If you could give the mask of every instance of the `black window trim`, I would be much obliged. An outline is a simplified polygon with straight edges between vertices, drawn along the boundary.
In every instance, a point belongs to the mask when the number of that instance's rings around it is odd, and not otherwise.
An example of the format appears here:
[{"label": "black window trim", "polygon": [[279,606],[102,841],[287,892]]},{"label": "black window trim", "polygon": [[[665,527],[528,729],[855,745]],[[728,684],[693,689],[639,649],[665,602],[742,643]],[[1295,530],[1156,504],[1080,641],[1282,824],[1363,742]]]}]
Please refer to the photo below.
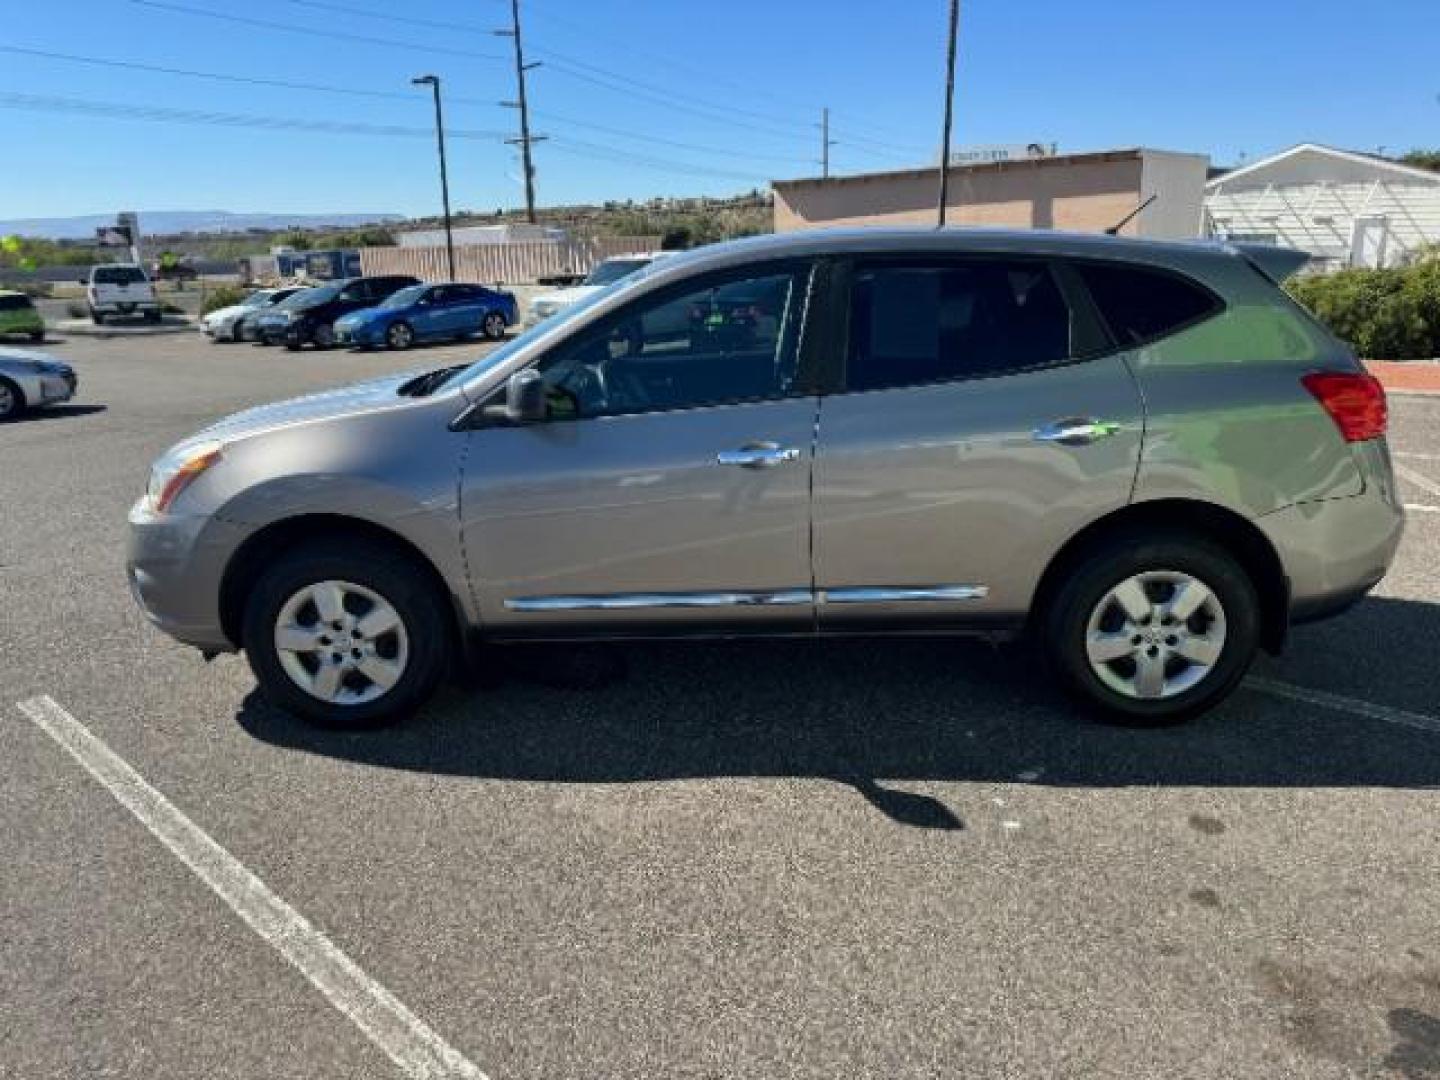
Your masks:
[{"label": "black window trim", "polygon": [[[1110,347],[1090,358],[1098,358],[1142,349],[1191,329],[1223,314],[1229,309],[1224,298],[1211,287],[1189,274],[1168,266],[1125,258],[1088,256],[1058,256],[1057,261],[1063,261],[1073,272],[1075,287],[1082,293],[1109,341]],[[1078,268],[1085,265],[1148,272],[1168,277],[1207,296],[1212,303],[1208,310],[1192,318],[1134,342],[1122,341],[1109,323]]]},{"label": "black window trim", "polygon": [[[1090,300],[1087,292],[1084,304],[1077,308],[1073,284],[1060,266],[1065,257],[1047,253],[994,251],[920,250],[916,251],[884,251],[847,256],[838,275],[843,287],[829,298],[839,308],[830,313],[836,330],[831,376],[834,380],[826,395],[854,395],[880,393],[992,380],[1058,369],[1089,362],[1112,351],[1103,347],[1113,341],[1105,324],[1091,321]],[[1070,312],[1077,337],[1082,328],[1088,336],[1103,335],[1103,342],[1098,338],[1084,351],[1070,353],[1064,359],[1015,367],[1002,371],[957,374],[948,378],[855,390],[849,386],[849,364],[853,310],[853,286],[857,268],[889,263],[914,267],[977,262],[1038,263],[1046,266]]]},{"label": "black window trim", "polygon": [[[813,345],[817,283],[822,276],[823,258],[791,255],[733,266],[705,270],[648,292],[580,328],[511,373],[532,368],[581,337],[619,321],[636,304],[668,303],[705,286],[706,281],[730,282],[789,273],[797,280],[800,304],[799,325],[795,332],[796,377],[789,391],[785,394],[725,399],[675,407],[638,409],[601,415],[549,418],[531,426],[621,420],[638,417],[681,413],[754,404],[799,400],[819,394],[811,367],[816,360]],[[469,430],[508,426],[505,421],[487,419],[485,407],[504,403],[507,380],[454,422]]]}]

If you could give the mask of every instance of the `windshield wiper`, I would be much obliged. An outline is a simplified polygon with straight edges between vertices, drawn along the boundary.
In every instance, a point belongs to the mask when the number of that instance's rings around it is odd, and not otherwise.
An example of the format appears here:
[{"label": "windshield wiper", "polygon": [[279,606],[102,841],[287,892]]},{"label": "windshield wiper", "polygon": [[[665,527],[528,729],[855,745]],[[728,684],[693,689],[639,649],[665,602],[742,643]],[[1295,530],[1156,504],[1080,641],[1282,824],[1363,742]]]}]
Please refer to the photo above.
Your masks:
[{"label": "windshield wiper", "polygon": [[471,365],[461,364],[439,369],[419,375],[400,386],[397,391],[401,396],[421,397],[428,396],[439,388],[455,374]]}]

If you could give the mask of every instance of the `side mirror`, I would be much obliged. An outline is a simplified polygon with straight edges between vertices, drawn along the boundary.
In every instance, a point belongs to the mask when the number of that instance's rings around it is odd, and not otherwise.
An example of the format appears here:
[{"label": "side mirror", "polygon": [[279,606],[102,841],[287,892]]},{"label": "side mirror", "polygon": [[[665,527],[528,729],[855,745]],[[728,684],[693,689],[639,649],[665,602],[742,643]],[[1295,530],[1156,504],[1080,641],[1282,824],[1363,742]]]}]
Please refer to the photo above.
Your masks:
[{"label": "side mirror", "polygon": [[548,411],[544,377],[533,369],[525,369],[512,375],[507,382],[505,405],[491,406],[485,410],[487,416],[493,419],[500,419],[516,425],[539,422],[547,419]]}]

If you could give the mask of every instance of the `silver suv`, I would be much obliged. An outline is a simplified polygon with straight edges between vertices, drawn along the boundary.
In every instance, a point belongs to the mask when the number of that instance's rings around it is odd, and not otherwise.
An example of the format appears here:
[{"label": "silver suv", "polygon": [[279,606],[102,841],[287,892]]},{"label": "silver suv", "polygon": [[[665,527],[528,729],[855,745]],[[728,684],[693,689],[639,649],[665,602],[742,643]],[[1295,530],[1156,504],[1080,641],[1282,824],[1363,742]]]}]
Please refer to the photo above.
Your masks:
[{"label": "silver suv", "polygon": [[976,634],[1001,640],[1031,633],[1065,687],[1100,710],[1145,723],[1174,720],[1216,704],[1238,684],[1258,647],[1279,650],[1292,623],[1336,613],[1362,597],[1386,572],[1404,524],[1387,451],[1385,395],[1350,353],[1275,285],[1304,258],[1283,250],[1030,232],[864,230],[794,234],[739,241],[656,262],[466,367],[390,378],[238,414],[194,436],[164,455],[131,515],[130,584],[149,617],[170,634],[209,653],[243,648],[267,697],[324,724],[374,725],[414,710],[478,641],[740,635]]}]

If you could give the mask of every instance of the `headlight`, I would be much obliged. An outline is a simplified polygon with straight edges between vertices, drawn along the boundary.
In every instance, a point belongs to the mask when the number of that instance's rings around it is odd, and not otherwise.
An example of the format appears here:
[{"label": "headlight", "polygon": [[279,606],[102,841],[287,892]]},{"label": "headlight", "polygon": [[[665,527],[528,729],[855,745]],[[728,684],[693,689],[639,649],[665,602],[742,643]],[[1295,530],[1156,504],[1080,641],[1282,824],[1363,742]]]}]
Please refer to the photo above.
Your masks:
[{"label": "headlight", "polygon": [[184,490],[197,478],[222,459],[222,444],[218,442],[203,442],[169,452],[156,462],[152,468],[146,494],[147,502],[152,512],[165,513]]}]

